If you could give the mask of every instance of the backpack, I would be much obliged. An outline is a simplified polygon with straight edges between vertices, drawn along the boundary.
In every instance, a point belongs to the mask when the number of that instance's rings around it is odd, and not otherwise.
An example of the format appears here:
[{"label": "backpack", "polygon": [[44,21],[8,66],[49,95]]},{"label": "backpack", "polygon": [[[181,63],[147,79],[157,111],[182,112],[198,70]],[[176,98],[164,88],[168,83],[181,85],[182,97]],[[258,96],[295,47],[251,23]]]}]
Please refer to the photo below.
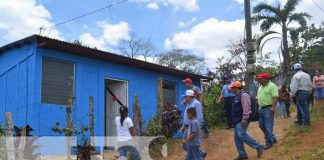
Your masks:
[{"label": "backpack", "polygon": [[[251,101],[251,111],[249,117],[249,121],[251,122],[255,122],[259,121],[259,106],[257,101],[255,97],[251,96],[250,95]],[[247,93],[248,92],[243,92],[240,94],[240,98],[239,98],[240,100],[243,93]]]},{"label": "backpack", "polygon": [[259,106],[257,101],[256,98],[255,99],[252,95],[251,97],[251,112],[249,117],[249,121],[252,122],[260,121],[259,120]]}]

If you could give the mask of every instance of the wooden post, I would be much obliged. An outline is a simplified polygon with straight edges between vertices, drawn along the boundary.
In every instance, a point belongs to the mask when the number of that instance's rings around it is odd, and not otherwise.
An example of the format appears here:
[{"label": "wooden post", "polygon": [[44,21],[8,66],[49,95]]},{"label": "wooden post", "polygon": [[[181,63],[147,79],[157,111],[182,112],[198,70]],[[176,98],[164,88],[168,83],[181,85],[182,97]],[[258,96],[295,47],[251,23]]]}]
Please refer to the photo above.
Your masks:
[{"label": "wooden post", "polygon": [[89,112],[90,124],[89,131],[90,129],[90,134],[91,140],[90,138],[91,143],[90,141],[91,146],[95,146],[94,135],[94,115],[93,100],[93,96],[89,96]]},{"label": "wooden post", "polygon": [[136,93],[134,97],[135,102],[133,106],[133,113],[134,127],[136,131],[139,131],[139,135],[141,135],[144,130],[144,128],[142,116],[140,107],[139,102],[139,97]]},{"label": "wooden post", "polygon": [[68,131],[69,132],[65,134],[66,138],[66,150],[67,160],[71,160],[71,141],[72,141],[71,139],[72,133],[71,133],[73,125],[71,121],[71,119],[72,107],[74,103],[74,99],[75,99],[72,95],[69,100],[69,103],[66,109],[66,127]]},{"label": "wooden post", "polygon": [[7,130],[6,146],[7,150],[7,156],[8,160],[15,160],[15,150],[14,146],[13,131],[12,114],[9,112],[5,112],[5,118]]},{"label": "wooden post", "polygon": [[24,127],[23,129],[22,127],[21,136],[18,138],[20,138],[19,142],[20,142],[18,149],[18,155],[17,159],[19,160],[23,160],[24,158],[24,153],[26,141],[26,127]]},{"label": "wooden post", "polygon": [[162,119],[163,103],[163,80],[161,77],[158,81],[157,90],[157,100],[158,104],[157,109],[157,117],[159,122],[162,123]]}]

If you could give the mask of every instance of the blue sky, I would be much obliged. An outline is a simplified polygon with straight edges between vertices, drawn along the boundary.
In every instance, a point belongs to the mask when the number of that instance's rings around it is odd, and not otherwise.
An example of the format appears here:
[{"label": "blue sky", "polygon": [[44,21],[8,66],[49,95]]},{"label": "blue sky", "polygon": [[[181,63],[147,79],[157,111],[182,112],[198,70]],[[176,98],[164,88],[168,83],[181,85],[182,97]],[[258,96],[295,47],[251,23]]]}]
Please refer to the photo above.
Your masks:
[{"label": "blue sky", "polygon": [[[109,10],[105,10],[76,20],[42,32],[42,35],[69,41],[79,39],[88,45],[97,47],[104,50],[115,50],[121,40],[129,38],[129,33],[134,32],[140,37],[151,39],[158,47],[160,51],[177,48],[189,49],[199,56],[214,60],[221,56],[226,55],[227,51],[226,46],[231,42],[243,38],[244,28],[243,0],[128,0],[128,1],[112,8],[111,15]],[[38,33],[41,26],[46,27],[117,2],[120,0],[14,0],[0,0],[0,10],[2,11],[0,15],[0,46],[25,37],[29,35]],[[311,0],[303,0],[297,11],[306,11],[313,15],[312,23],[320,24],[324,19],[324,13],[319,10]],[[252,0],[252,5],[262,2],[266,2],[272,4],[286,1],[284,0]],[[270,52],[273,44],[277,46],[279,42],[274,42],[267,47]],[[320,5],[324,7],[324,0],[315,0]],[[260,32],[257,27],[254,27],[254,33]],[[279,28],[273,28],[275,31]]]}]

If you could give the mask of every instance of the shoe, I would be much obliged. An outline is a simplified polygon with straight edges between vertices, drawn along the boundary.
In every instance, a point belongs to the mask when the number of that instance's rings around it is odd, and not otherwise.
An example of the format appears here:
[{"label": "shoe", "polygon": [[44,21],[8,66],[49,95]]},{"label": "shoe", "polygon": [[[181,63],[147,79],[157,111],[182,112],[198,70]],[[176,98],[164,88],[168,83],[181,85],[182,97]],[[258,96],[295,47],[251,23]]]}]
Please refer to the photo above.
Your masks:
[{"label": "shoe", "polygon": [[271,147],[272,149],[272,145],[265,145],[263,149],[266,150],[270,149]]},{"label": "shoe", "polygon": [[264,150],[264,149],[263,145],[261,148],[257,150],[257,158],[261,158],[262,155]]},{"label": "shoe", "polygon": [[273,143],[276,144],[277,143],[277,139],[273,139]]},{"label": "shoe", "polygon": [[202,156],[204,160],[207,156],[207,152],[203,151],[202,152]]},{"label": "shoe", "polygon": [[248,157],[238,157],[233,160],[248,160]]}]

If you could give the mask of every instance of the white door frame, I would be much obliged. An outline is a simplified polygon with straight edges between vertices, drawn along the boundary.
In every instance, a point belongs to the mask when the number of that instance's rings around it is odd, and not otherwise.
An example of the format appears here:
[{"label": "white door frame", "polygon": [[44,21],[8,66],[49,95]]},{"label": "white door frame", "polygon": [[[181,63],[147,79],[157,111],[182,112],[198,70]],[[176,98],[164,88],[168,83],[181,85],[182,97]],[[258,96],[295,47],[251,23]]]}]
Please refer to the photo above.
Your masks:
[{"label": "white door frame", "polygon": [[[105,77],[104,80],[104,92],[105,90],[104,95],[105,99],[104,108],[104,129],[105,137],[106,137],[105,139],[105,143],[104,141],[106,147],[104,148],[109,148],[112,146],[106,146],[107,145],[106,143],[106,139],[107,137],[106,136],[108,136],[107,129],[107,124],[108,126],[107,121],[107,94],[109,94],[107,90],[106,91],[107,80],[110,81],[108,80],[120,82],[126,84],[126,104],[123,105],[126,105],[129,109],[128,103],[129,105],[129,99],[128,92],[129,94],[128,81],[126,80],[117,79],[113,78]],[[109,84],[108,85],[109,87]]]}]

